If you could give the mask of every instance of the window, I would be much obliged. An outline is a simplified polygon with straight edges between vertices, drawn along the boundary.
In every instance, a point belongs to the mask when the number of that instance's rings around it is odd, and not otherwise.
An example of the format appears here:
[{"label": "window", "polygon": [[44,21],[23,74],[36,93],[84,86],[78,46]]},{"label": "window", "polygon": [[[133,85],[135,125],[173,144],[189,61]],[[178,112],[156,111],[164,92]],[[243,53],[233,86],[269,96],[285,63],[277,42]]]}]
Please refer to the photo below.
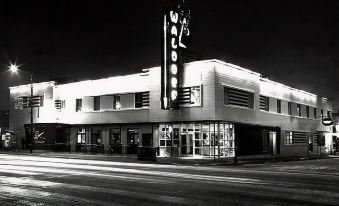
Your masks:
[{"label": "window", "polygon": [[120,95],[113,95],[113,109],[120,109],[121,108],[120,99]]},{"label": "window", "polygon": [[281,111],[281,100],[278,99],[277,102],[277,113],[279,113],[280,115]]},{"label": "window", "polygon": [[321,109],[321,119],[323,119],[324,118],[323,113],[323,109]]},{"label": "window", "polygon": [[135,96],[135,108],[142,108],[142,93],[136,93]]},{"label": "window", "polygon": [[317,119],[317,108],[312,109],[314,110],[314,118]]},{"label": "window", "polygon": [[139,93],[135,93],[135,108],[139,108],[148,107],[149,105],[149,92],[141,92]]},{"label": "window", "polygon": [[263,132],[262,139],[263,137],[262,141],[264,142],[262,142],[263,146],[262,144],[263,148],[263,153],[267,153],[269,150],[269,142],[268,144],[269,140],[268,132],[269,131],[265,130]]},{"label": "window", "polygon": [[[162,147],[170,147],[172,144],[172,140],[171,135],[172,137],[172,132],[170,132],[170,128],[172,128],[172,126],[171,125],[161,124],[159,126],[159,146]],[[179,138],[179,134],[176,135],[178,135],[177,138]]]},{"label": "window", "polygon": [[82,110],[82,99],[76,99],[76,112],[78,112]]},{"label": "window", "polygon": [[301,116],[301,105],[299,104],[297,104],[297,113],[300,118]]},{"label": "window", "polygon": [[332,118],[332,112],[331,111],[327,111],[327,117]]},{"label": "window", "polygon": [[[44,100],[44,96],[33,96],[31,104],[32,104],[32,107],[42,107],[43,105]],[[27,98],[30,99],[30,97]]]},{"label": "window", "polygon": [[306,117],[309,118],[309,106],[306,106]]},{"label": "window", "polygon": [[100,96],[95,96],[94,99],[94,111],[99,111],[100,109]]},{"label": "window", "polygon": [[290,102],[288,102],[288,114],[291,115],[292,115],[292,103]]},{"label": "window", "polygon": [[293,143],[293,132],[289,131],[286,131],[285,134],[285,145],[289,145]]},{"label": "window", "polygon": [[306,143],[307,137],[307,133],[305,132],[300,132],[294,131],[293,134],[293,144],[296,143]]},{"label": "window", "polygon": [[91,144],[100,144],[102,143],[101,136],[101,130],[92,130],[91,135]]},{"label": "window", "polygon": [[185,87],[179,88],[179,104],[182,105],[200,106],[201,104],[201,86],[195,86],[191,87]]},{"label": "window", "polygon": [[78,129],[77,136],[77,143],[82,144],[86,143],[86,130],[84,129]]},{"label": "window", "polygon": [[254,109],[254,93],[239,89],[228,87],[224,87],[224,104],[229,105],[243,107]]},{"label": "window", "polygon": [[260,110],[269,111],[269,97],[264,96],[260,95]]},{"label": "window", "polygon": [[139,129],[128,129],[127,134],[127,144],[130,145],[135,145],[139,144]]},{"label": "window", "polygon": [[61,109],[64,108],[65,108],[65,100],[55,100],[55,107],[59,113],[60,111],[61,113]]},{"label": "window", "polygon": [[66,104],[65,105],[65,100],[61,100],[61,108],[65,108]]},{"label": "window", "polygon": [[112,145],[117,145],[121,144],[121,133],[120,129],[116,128],[111,128],[109,132],[109,140],[110,140],[109,144]]}]

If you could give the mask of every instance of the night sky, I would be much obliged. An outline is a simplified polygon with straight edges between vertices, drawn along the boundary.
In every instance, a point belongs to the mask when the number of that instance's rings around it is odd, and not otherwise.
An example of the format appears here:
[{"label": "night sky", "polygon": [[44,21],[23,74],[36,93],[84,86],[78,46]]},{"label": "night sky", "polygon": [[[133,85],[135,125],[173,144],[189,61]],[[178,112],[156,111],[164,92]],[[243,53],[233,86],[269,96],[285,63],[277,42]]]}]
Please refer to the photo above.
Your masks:
[{"label": "night sky", "polygon": [[[161,59],[161,8],[168,2],[164,0],[147,0],[73,1],[69,0],[19,1],[12,0],[6,1],[0,0],[0,62],[1,66],[0,81],[0,110],[9,108],[8,98],[9,92],[8,87],[30,82],[28,75],[11,76],[6,67],[10,61],[23,64],[21,68],[27,70],[34,69],[34,81],[39,82],[59,78],[66,78],[70,81],[92,79],[138,72],[142,69],[160,65]],[[211,0],[205,1],[191,0],[191,25],[192,44],[190,49],[204,59],[216,58],[258,72],[272,80],[325,97],[332,100],[335,111],[339,109],[339,1],[279,0],[233,0]]]}]

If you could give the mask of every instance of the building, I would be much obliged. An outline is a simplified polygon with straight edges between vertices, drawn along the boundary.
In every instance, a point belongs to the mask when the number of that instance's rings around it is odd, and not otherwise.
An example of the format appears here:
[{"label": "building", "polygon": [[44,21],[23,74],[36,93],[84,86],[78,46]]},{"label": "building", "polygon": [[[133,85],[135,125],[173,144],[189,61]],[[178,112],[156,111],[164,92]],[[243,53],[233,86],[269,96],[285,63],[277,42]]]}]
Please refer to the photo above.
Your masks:
[{"label": "building", "polygon": [[8,131],[9,125],[9,111],[7,110],[0,110],[0,136],[1,134],[0,148],[1,148],[7,145],[8,137],[9,136],[10,136]]},{"label": "building", "polygon": [[[307,92],[286,86],[263,77],[258,73],[227,63],[217,60],[205,60],[185,64],[182,72],[179,92],[180,108],[176,110],[162,110],[160,105],[161,73],[160,67],[145,69],[140,73],[136,74],[62,84],[57,84],[53,82],[44,82],[34,84],[34,117],[34,148],[40,148],[44,146],[70,143],[73,151],[78,150],[81,144],[111,146],[115,151],[125,154],[136,153],[138,147],[150,147],[157,148],[157,156],[164,157],[169,156],[218,157],[251,156],[255,157],[268,156],[299,156],[316,155],[318,151],[317,136],[331,136],[331,128],[321,124],[321,118],[332,111],[331,105],[327,99]],[[30,134],[30,111],[28,101],[30,94],[30,85],[10,87],[10,129],[16,131],[23,145],[28,145]]]}]

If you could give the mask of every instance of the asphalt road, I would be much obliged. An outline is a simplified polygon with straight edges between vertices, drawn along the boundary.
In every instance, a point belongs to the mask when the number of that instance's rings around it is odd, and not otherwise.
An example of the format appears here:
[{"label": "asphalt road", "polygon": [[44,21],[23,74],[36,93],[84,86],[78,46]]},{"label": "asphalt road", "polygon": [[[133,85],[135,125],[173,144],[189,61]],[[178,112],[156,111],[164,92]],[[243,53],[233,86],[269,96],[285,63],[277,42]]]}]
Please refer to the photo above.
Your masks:
[{"label": "asphalt road", "polygon": [[171,165],[136,162],[125,162],[54,158],[31,156],[0,154],[0,205],[339,205],[339,158],[278,163],[241,165],[235,166],[205,166]]}]

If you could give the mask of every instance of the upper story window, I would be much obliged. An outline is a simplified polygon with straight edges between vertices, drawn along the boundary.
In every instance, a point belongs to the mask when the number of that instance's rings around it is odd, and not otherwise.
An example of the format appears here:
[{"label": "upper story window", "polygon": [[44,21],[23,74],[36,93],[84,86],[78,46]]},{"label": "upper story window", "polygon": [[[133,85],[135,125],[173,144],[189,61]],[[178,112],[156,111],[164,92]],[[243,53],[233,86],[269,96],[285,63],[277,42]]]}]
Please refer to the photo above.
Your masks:
[{"label": "upper story window", "polygon": [[277,113],[279,113],[280,115],[281,111],[281,100],[278,99],[277,102]]},{"label": "upper story window", "polygon": [[301,116],[301,104],[297,104],[297,114],[300,118]]},{"label": "upper story window", "polygon": [[288,102],[288,114],[291,115],[292,115],[292,103],[290,102]]},{"label": "upper story window", "polygon": [[61,110],[61,109],[65,108],[65,100],[55,100],[55,108],[58,109],[56,110],[60,112]]},{"label": "upper story window", "polygon": [[123,94],[114,94],[113,97],[113,109],[126,109],[141,108],[148,107],[149,105],[149,93],[148,91],[146,92],[131,93]]},{"label": "upper story window", "polygon": [[224,104],[229,105],[243,107],[254,109],[254,93],[247,91],[230,87],[224,87]]},{"label": "upper story window", "polygon": [[190,87],[185,87],[179,88],[179,101],[180,105],[200,106],[201,104],[201,86],[194,86]]},{"label": "upper story window", "polygon": [[317,119],[317,108],[313,108],[314,112],[314,118]]},{"label": "upper story window", "polygon": [[306,106],[306,117],[309,118],[310,117],[309,112],[310,114],[309,110],[309,106]]},{"label": "upper story window", "polygon": [[141,92],[139,93],[135,93],[135,108],[139,108],[148,107],[149,105],[149,92]]},{"label": "upper story window", "polygon": [[94,99],[94,103],[93,107],[94,111],[99,111],[100,109],[100,96],[95,96]]},{"label": "upper story window", "polygon": [[269,111],[269,97],[268,97],[261,95],[260,96],[260,110]]},{"label": "upper story window", "polygon": [[121,108],[120,99],[120,95],[113,95],[113,109],[120,109]]},{"label": "upper story window", "polygon": [[76,99],[76,112],[78,112],[82,110],[82,99]]},{"label": "upper story window", "polygon": [[[14,109],[18,109],[20,110],[24,108],[30,108],[30,96],[25,96],[23,97],[16,97],[15,102]],[[33,96],[32,101],[31,100],[32,107],[42,107],[44,103],[44,96]]]}]

